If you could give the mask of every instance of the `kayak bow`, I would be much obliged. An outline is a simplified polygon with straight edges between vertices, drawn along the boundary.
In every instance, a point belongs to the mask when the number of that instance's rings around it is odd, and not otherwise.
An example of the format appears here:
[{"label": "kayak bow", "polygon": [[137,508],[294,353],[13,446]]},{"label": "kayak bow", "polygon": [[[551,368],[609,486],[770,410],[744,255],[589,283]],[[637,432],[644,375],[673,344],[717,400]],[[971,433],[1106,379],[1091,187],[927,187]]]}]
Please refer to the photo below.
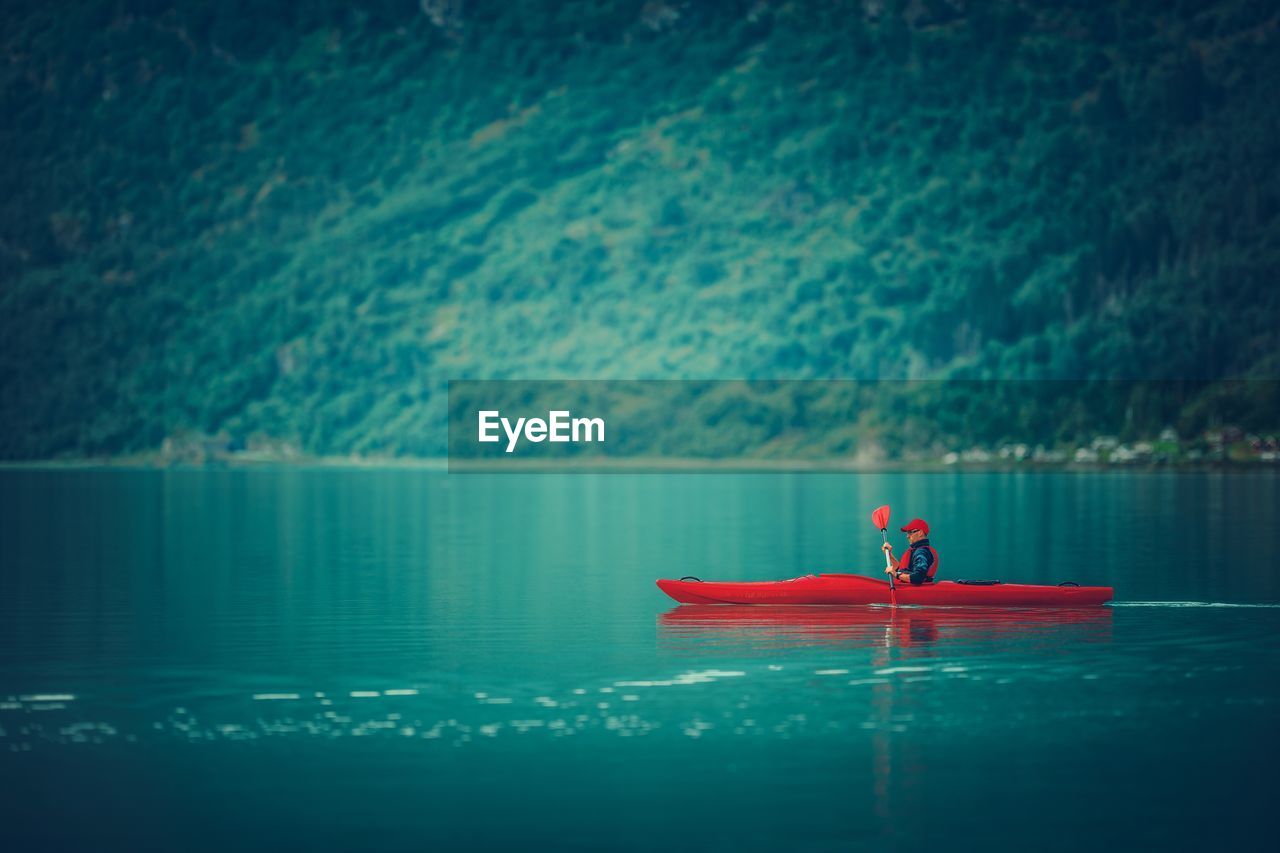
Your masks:
[{"label": "kayak bow", "polygon": [[[694,580],[659,579],[656,583],[661,590],[676,601],[687,604],[844,605],[888,604],[890,600],[889,584],[885,581],[852,574],[825,573],[772,582],[706,582]],[[988,582],[943,581],[921,585],[900,585],[895,591],[898,605],[941,606],[1077,607],[1102,605],[1113,598],[1114,588],[1071,585],[1050,586]]]}]

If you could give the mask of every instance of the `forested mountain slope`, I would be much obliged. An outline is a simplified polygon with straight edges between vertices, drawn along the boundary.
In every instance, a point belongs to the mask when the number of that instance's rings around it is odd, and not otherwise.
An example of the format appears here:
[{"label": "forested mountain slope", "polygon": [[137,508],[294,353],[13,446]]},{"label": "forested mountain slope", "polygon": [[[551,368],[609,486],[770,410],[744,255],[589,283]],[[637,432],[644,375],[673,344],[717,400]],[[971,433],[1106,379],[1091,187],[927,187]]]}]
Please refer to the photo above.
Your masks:
[{"label": "forested mountain slope", "polygon": [[64,4],[7,2],[0,32],[0,459],[145,451],[181,430],[290,441],[310,453],[441,453],[444,381],[453,378],[1204,378],[1276,375],[1280,310],[1280,12],[1264,3],[904,2],[674,2],[459,0],[288,3],[101,1]]}]

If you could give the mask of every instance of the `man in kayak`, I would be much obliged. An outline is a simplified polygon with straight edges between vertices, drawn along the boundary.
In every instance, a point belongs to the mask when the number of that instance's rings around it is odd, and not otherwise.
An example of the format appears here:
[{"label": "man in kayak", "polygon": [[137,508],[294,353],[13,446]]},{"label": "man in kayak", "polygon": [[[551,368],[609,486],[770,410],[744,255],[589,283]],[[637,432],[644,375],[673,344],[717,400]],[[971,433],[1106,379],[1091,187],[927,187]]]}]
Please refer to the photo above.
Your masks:
[{"label": "man in kayak", "polygon": [[[898,581],[918,585],[932,582],[939,563],[938,553],[930,544],[928,539],[929,527],[926,521],[916,518],[900,529],[907,534],[909,548],[895,566],[886,568],[884,572],[894,574]],[[893,559],[892,545],[886,541],[881,548]]]}]

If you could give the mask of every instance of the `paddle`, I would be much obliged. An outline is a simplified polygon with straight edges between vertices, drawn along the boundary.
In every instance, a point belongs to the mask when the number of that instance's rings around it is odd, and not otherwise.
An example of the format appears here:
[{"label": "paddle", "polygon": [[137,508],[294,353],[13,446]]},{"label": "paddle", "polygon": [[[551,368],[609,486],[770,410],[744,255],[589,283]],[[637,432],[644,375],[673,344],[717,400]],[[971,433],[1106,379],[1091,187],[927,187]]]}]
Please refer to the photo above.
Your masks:
[{"label": "paddle", "polygon": [[[872,514],[872,521],[881,532],[883,541],[887,544],[887,530],[891,508],[886,504],[874,510]],[[895,573],[889,572],[889,578],[891,605],[896,607]],[[892,563],[888,551],[885,551],[886,568],[892,568]]]}]

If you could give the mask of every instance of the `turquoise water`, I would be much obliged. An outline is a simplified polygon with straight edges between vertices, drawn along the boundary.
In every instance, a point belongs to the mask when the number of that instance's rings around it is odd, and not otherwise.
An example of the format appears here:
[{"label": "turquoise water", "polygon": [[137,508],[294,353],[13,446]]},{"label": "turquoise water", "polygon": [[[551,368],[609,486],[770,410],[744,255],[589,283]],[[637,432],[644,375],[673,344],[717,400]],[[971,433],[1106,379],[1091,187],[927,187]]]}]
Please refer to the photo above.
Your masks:
[{"label": "turquoise water", "polygon": [[[1255,844],[1269,836],[1270,771],[1279,755],[1280,479],[1271,473],[480,475],[368,470],[100,471],[0,471],[0,774],[6,780],[0,848],[410,850],[548,845],[558,848],[855,849],[964,847],[1069,849],[1085,844]],[[1058,613],[870,608],[678,608],[652,585],[658,576],[764,580],[816,571],[877,571],[879,538],[867,516],[879,503],[892,503],[895,519],[928,518],[945,576],[1114,584],[1115,607]]]}]

